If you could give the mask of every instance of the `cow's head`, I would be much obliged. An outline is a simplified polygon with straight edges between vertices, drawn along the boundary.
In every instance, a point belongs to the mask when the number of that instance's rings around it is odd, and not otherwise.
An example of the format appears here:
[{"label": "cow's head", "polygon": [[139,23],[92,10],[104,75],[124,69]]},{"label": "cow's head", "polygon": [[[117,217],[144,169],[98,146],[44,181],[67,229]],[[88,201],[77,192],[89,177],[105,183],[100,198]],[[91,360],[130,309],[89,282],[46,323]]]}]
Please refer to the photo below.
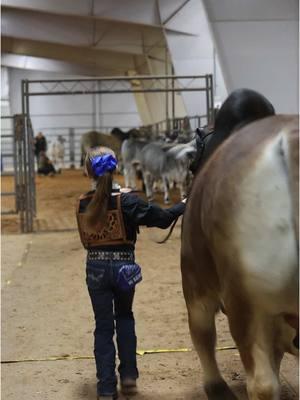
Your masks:
[{"label": "cow's head", "polygon": [[221,143],[235,131],[252,122],[275,114],[274,106],[261,94],[251,89],[237,89],[230,94],[217,112],[213,129],[209,133],[214,133],[207,136],[207,129],[200,129],[196,132],[197,152],[192,168],[192,172],[195,174]]}]

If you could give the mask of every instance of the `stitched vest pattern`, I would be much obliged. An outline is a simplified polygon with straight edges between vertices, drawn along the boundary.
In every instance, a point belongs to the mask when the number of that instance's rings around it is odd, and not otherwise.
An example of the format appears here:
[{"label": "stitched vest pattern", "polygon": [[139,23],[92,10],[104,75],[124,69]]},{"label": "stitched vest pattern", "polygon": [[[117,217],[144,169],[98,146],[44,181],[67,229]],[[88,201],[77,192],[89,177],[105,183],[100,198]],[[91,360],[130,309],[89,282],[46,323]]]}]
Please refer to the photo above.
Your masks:
[{"label": "stitched vest pattern", "polygon": [[103,224],[100,223],[95,225],[94,227],[90,227],[87,222],[87,217],[85,213],[80,211],[80,201],[84,199],[91,198],[93,195],[84,195],[79,198],[77,209],[77,219],[78,227],[82,244],[86,248],[101,246],[127,244],[132,244],[133,242],[126,239],[126,235],[121,207],[120,195],[118,193],[117,198],[117,209],[108,210],[105,223]]}]

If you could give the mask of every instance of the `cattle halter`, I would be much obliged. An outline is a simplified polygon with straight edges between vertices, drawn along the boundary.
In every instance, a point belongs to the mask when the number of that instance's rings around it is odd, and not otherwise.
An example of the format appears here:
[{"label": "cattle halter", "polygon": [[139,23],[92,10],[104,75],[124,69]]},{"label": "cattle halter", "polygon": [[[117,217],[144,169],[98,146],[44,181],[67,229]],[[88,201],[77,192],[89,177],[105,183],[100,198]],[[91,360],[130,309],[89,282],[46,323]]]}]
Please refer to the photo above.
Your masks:
[{"label": "cattle halter", "polygon": [[[204,134],[204,130],[199,128],[196,128],[195,134],[196,132],[196,138],[197,148],[199,149],[199,153],[196,158],[195,162],[199,163],[202,158],[206,147],[206,143],[205,139],[214,134],[214,130],[210,130],[208,133]],[[198,164],[197,167],[198,169]]]}]

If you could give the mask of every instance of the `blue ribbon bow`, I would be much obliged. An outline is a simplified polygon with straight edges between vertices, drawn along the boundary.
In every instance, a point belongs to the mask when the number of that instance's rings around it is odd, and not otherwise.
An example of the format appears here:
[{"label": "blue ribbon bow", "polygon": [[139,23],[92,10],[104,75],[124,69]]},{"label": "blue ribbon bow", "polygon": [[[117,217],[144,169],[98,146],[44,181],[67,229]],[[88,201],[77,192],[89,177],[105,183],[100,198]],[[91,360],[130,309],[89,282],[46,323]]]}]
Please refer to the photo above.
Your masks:
[{"label": "blue ribbon bow", "polygon": [[117,160],[110,154],[106,154],[102,156],[96,156],[91,159],[91,163],[94,174],[97,177],[103,176],[106,172],[111,172],[115,170],[117,165]]}]

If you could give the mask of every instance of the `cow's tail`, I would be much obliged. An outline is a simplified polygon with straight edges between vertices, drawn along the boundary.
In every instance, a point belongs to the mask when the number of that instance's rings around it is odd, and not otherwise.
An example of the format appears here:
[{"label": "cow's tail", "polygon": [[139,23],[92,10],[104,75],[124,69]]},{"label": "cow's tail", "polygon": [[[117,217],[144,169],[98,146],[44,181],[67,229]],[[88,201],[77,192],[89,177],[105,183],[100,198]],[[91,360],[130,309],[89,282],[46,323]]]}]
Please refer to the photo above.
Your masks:
[{"label": "cow's tail", "polygon": [[281,142],[281,153],[283,160],[284,166],[287,173],[292,203],[293,213],[293,221],[297,243],[298,251],[299,249],[299,130],[295,128],[284,131]]}]

